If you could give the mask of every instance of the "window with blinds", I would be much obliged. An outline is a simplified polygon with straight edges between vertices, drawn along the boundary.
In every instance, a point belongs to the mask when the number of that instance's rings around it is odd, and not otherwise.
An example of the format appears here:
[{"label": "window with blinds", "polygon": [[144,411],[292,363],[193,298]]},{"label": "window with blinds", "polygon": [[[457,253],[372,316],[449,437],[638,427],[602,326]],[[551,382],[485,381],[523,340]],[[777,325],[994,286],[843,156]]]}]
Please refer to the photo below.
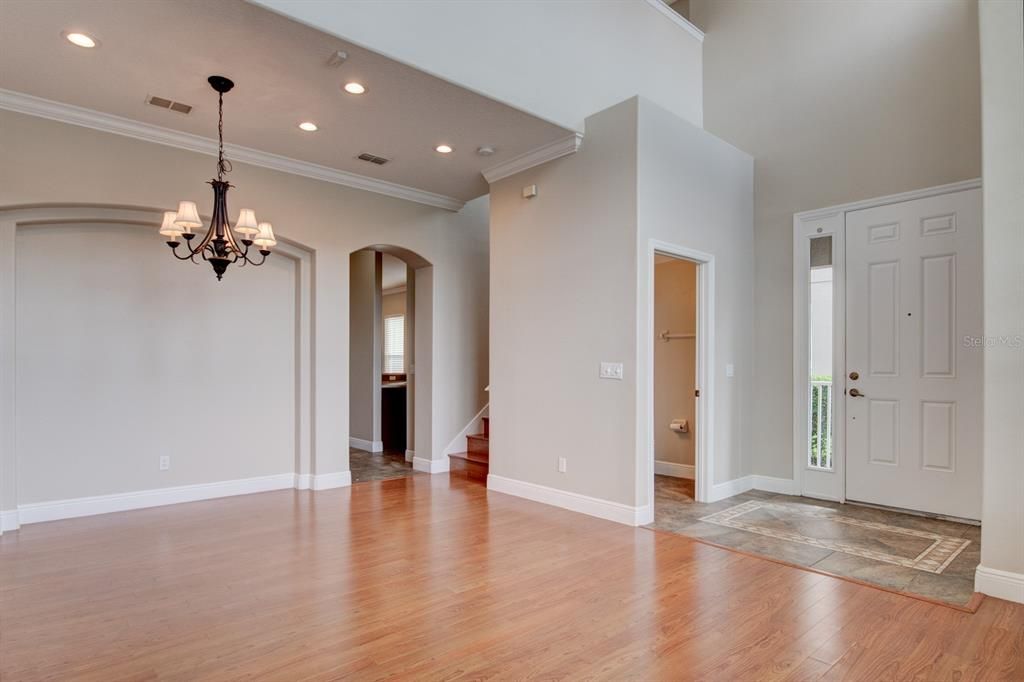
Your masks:
[{"label": "window with blinds", "polygon": [[383,373],[404,373],[404,315],[396,315],[384,318],[384,358]]}]

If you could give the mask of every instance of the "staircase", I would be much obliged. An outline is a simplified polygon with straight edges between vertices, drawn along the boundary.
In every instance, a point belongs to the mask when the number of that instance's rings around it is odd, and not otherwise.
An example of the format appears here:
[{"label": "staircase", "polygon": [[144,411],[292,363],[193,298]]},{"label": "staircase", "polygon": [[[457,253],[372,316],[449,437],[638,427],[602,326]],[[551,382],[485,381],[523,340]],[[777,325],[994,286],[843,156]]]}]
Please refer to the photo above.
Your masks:
[{"label": "staircase", "polygon": [[480,481],[486,483],[489,466],[489,417],[483,417],[483,434],[467,435],[467,452],[453,453],[449,455],[450,463],[450,470],[453,475],[462,476],[468,479]]}]

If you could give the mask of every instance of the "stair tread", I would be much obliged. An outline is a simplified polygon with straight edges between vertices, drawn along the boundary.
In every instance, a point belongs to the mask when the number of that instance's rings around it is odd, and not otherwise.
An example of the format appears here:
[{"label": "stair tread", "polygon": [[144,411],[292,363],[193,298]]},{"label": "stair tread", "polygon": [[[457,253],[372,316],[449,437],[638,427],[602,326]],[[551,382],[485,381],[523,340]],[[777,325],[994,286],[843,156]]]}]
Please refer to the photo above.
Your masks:
[{"label": "stair tread", "polygon": [[485,464],[489,463],[489,455],[485,453],[462,452],[458,453],[452,453],[448,456],[468,461]]},{"label": "stair tread", "polygon": [[482,434],[471,434],[467,435],[467,438],[472,438],[476,439],[489,440],[489,435],[485,433],[480,433]]}]

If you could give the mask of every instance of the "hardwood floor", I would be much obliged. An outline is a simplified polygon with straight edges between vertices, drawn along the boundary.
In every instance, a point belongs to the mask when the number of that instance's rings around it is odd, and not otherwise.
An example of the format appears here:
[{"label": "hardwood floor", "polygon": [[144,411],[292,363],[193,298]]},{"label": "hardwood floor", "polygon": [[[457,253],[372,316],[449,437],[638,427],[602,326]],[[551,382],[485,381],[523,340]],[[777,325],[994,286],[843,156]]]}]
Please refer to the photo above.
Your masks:
[{"label": "hardwood floor", "polygon": [[400,679],[404,680],[471,679],[748,680],[775,679],[1024,679],[1024,607],[989,598],[970,614],[702,544],[685,537],[631,528],[488,491],[478,484],[441,475],[359,483],[351,488],[318,492],[282,491],[27,526],[0,537],[0,679],[7,680]]}]

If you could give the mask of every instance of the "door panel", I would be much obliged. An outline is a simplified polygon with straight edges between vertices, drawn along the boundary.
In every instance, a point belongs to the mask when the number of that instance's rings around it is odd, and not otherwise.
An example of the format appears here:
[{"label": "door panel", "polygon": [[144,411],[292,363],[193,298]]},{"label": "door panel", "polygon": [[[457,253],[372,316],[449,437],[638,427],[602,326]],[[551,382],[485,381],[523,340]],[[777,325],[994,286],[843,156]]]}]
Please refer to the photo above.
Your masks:
[{"label": "door panel", "polygon": [[956,254],[922,258],[922,332],[921,336],[922,376],[952,378],[955,374],[955,323],[956,285],[955,276]]},{"label": "door panel", "polygon": [[893,465],[898,465],[900,423],[899,414],[899,401],[869,399],[868,423],[869,443],[869,460],[872,464]]},{"label": "door panel", "polygon": [[868,318],[868,333],[870,374],[874,376],[894,376],[898,375],[899,351],[899,262],[894,262],[870,264],[868,270],[868,283],[870,291]]},{"label": "door panel", "polygon": [[846,429],[847,499],[973,519],[980,519],[982,358],[977,346],[959,340],[981,335],[981,190],[967,191],[846,213],[846,346],[847,372],[858,371],[859,379],[848,381]]}]

